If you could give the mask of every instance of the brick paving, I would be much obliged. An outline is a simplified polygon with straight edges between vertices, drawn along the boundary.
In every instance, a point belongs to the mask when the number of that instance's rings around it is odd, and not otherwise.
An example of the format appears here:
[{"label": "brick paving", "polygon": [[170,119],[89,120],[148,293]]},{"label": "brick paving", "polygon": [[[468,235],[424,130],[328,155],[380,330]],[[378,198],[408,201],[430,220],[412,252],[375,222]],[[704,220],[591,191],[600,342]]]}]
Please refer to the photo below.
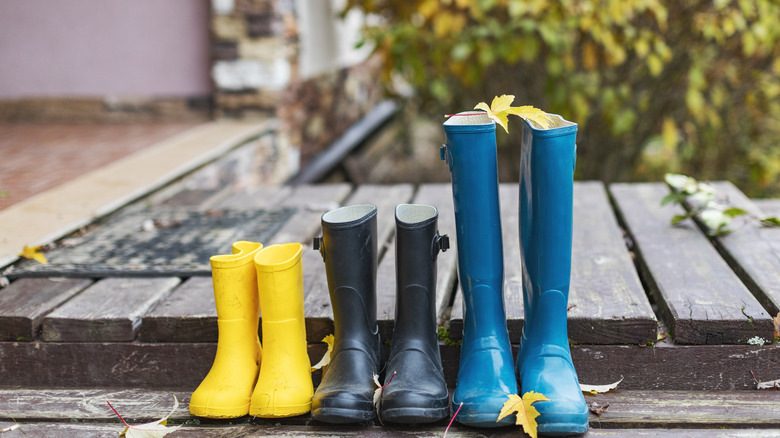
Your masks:
[{"label": "brick paving", "polygon": [[197,122],[178,122],[174,123],[90,124],[0,124],[0,211],[39,193],[52,188],[195,126]]}]

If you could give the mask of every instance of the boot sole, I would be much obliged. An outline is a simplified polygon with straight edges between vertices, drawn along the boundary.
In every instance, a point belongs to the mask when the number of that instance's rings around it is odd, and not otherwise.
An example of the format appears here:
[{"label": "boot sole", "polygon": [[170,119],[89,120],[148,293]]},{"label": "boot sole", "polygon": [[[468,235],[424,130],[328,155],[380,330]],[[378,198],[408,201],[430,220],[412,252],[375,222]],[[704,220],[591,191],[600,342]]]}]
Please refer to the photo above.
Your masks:
[{"label": "boot sole", "polygon": [[538,424],[537,433],[554,436],[563,436],[583,434],[587,431],[589,427],[587,421],[585,424],[579,423],[562,423]]},{"label": "boot sole", "polygon": [[311,403],[306,404],[283,406],[277,406],[273,408],[250,408],[249,415],[260,418],[280,418],[298,416],[310,412],[311,408]]},{"label": "boot sole", "polygon": [[450,412],[449,407],[442,408],[399,408],[384,410],[381,411],[381,419],[389,422],[407,424],[413,424],[432,423],[448,417]]},{"label": "boot sole", "polygon": [[313,419],[323,422],[337,424],[343,424],[363,422],[374,420],[376,417],[376,412],[373,410],[368,411],[339,408],[319,408],[311,411]]},{"label": "boot sole", "polygon": [[193,406],[192,403],[189,407],[189,412],[193,415],[198,417],[218,419],[238,418],[247,415],[249,412],[249,404],[240,407],[224,408],[197,406]]}]

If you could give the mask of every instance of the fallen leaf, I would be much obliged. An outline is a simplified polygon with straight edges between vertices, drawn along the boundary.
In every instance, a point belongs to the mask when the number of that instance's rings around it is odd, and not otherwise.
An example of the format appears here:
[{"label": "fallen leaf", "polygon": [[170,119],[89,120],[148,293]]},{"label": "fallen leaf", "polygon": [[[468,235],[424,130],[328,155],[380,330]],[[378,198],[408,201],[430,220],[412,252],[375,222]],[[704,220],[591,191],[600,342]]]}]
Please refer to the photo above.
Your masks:
[{"label": "fallen leaf", "polygon": [[322,339],[322,342],[326,343],[328,347],[326,351],[321,359],[318,363],[311,367],[312,372],[316,370],[327,366],[331,359],[331,355],[334,344],[334,334],[329,334]]},{"label": "fallen leaf", "polygon": [[499,421],[513,413],[516,413],[516,425],[521,425],[524,431],[533,438],[537,438],[537,424],[536,419],[540,414],[531,404],[540,401],[549,401],[549,399],[542,394],[531,391],[524,394],[522,398],[518,395],[514,394],[509,394],[508,399],[503,406],[496,421]]},{"label": "fallen leaf", "polygon": [[481,102],[474,107],[474,109],[480,109],[486,112],[487,116],[503,127],[508,134],[508,115],[514,115],[526,119],[536,127],[542,129],[550,128],[555,124],[549,114],[541,110],[529,105],[517,107],[511,107],[511,103],[515,100],[513,95],[503,95],[499,97],[496,96],[489,107],[485,102]]},{"label": "fallen leaf", "polygon": [[773,318],[774,330],[774,337],[775,339],[780,338],[780,312]]},{"label": "fallen leaf", "polygon": [[20,425],[18,423],[11,426],[1,429],[0,428],[0,433],[10,432],[11,431],[15,430],[20,429]]},{"label": "fallen leaf", "polygon": [[594,401],[589,407],[590,412],[594,413],[595,415],[599,416],[605,411],[606,411],[610,404],[606,404],[602,405]]},{"label": "fallen leaf", "polygon": [[381,418],[379,414],[381,402],[381,397],[383,389],[390,384],[397,373],[398,372],[394,371],[389,380],[385,385],[381,385],[378,374],[373,374],[374,383],[377,387],[373,395],[373,403],[375,407],[380,424],[383,424]]},{"label": "fallen leaf", "polygon": [[605,393],[611,390],[616,389],[618,385],[622,382],[624,378],[623,379],[622,375],[620,380],[611,384],[605,385],[594,385],[580,384],[582,392],[588,392],[594,394],[601,393]]},{"label": "fallen leaf", "polygon": [[45,256],[42,251],[42,246],[29,247],[25,245],[22,252],[18,254],[21,257],[37,261],[42,264],[49,264]]},{"label": "fallen leaf", "polygon": [[778,380],[759,382],[757,382],[757,387],[755,388],[761,390],[768,389],[775,389],[780,390],[780,379],[776,379]]},{"label": "fallen leaf", "polygon": [[125,429],[120,433],[119,437],[134,438],[160,438],[180,428],[182,426],[167,427],[166,424],[169,417],[175,412],[179,405],[179,402],[174,394],[174,405],[170,413],[161,419],[151,422],[138,425],[129,425],[124,419],[110,403],[106,398],[106,401],[109,406],[125,425]]}]

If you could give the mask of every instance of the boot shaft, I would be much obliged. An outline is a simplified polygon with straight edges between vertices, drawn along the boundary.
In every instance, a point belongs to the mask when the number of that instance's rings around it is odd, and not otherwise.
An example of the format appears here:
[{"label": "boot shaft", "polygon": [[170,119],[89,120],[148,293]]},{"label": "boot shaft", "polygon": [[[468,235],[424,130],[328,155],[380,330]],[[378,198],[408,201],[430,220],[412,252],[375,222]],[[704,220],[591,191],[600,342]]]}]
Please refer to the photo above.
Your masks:
[{"label": "boot shaft", "polygon": [[436,307],[436,263],[439,251],[446,251],[449,247],[449,240],[446,236],[440,236],[437,229],[438,211],[435,207],[428,205],[403,204],[396,207],[396,294],[395,327],[393,333],[393,345],[414,338],[427,340],[432,337],[436,341],[437,322]]},{"label": "boot shaft", "polygon": [[375,205],[363,204],[339,208],[325,213],[322,217],[322,236],[315,244],[315,249],[319,249],[326,266],[326,272],[334,319],[334,336],[336,344],[334,348],[345,342],[372,345],[377,335],[376,313],[377,226],[376,221],[377,210]]},{"label": "boot shaft", "polygon": [[502,288],[503,278],[503,255],[498,187],[497,158],[495,132],[495,123],[485,115],[456,115],[448,119],[443,126],[446,135],[447,143],[442,149],[442,157],[448,164],[451,174],[455,212],[458,255],[459,279],[465,294],[477,285],[486,285],[500,292]]},{"label": "boot shaft", "polygon": [[573,177],[575,162],[577,125],[553,114],[557,127],[544,130],[537,129],[524,120],[520,172],[520,236],[524,269],[524,286],[539,293],[548,290],[558,290],[568,296],[571,267],[573,187]]},{"label": "boot shaft", "polygon": [[254,257],[263,247],[262,243],[239,241],[233,244],[233,254],[214,255],[210,259],[217,314],[219,319],[225,320],[244,319],[257,319],[258,308],[257,281],[254,264]]},{"label": "boot shaft", "polygon": [[298,243],[286,243],[267,247],[257,253],[254,259],[257,276],[262,321],[265,323],[297,319],[301,319],[304,313],[303,298],[302,245]]}]

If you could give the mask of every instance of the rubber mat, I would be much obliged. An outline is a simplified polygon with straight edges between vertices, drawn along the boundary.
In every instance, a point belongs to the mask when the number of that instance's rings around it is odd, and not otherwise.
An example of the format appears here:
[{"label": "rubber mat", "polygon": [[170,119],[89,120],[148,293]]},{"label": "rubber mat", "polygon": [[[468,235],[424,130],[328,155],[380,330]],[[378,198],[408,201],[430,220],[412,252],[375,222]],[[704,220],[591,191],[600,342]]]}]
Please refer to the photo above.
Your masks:
[{"label": "rubber mat", "polygon": [[271,238],[294,213],[296,208],[285,208],[250,210],[183,211],[157,207],[138,212],[124,213],[111,218],[83,236],[64,239],[45,253],[49,263],[43,264],[30,260],[21,260],[5,271],[4,275],[11,279],[25,277],[89,277],[93,278],[127,276],[188,276],[211,275],[209,257],[218,254],[228,254],[232,252],[232,243],[239,240],[264,242]]}]

